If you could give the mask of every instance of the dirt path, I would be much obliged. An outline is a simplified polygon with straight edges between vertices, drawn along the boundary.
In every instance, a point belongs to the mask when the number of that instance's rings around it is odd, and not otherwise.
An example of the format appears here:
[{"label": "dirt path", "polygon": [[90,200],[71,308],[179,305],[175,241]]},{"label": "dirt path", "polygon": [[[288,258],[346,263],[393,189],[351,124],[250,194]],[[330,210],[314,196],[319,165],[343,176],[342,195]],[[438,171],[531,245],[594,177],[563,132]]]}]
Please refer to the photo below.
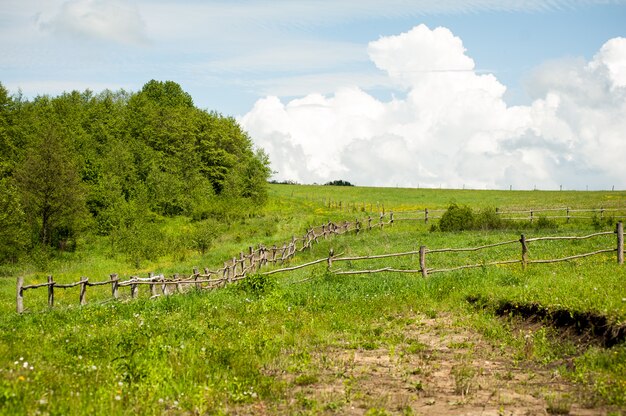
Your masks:
[{"label": "dirt path", "polygon": [[[576,386],[561,378],[557,370],[518,364],[510,351],[494,347],[475,332],[454,321],[451,316],[443,314],[433,319],[419,314],[402,329],[403,341],[393,347],[377,346],[371,349],[347,349],[336,348],[310,352],[311,358],[307,372],[281,374],[288,386],[285,400],[276,406],[258,402],[250,408],[234,410],[234,413],[271,414],[311,414],[374,415],[397,414],[428,415],[544,415],[548,414],[601,415],[608,413],[603,408],[586,409],[584,397]],[[532,345],[528,345],[528,351],[521,352],[531,354]]]}]

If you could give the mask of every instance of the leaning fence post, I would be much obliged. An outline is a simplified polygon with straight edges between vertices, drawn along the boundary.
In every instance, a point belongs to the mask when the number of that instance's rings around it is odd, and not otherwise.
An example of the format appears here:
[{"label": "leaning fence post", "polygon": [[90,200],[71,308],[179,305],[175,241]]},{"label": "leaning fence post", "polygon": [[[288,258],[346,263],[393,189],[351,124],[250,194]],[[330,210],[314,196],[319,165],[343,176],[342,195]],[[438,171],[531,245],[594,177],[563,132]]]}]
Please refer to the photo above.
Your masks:
[{"label": "leaning fence post", "polygon": [[618,264],[623,265],[624,263],[624,231],[623,224],[620,220],[617,224],[616,228],[617,238],[617,254]]},{"label": "leaning fence post", "polygon": [[421,272],[423,277],[425,278],[429,275],[428,274],[426,266],[426,246],[422,245],[419,250],[419,259]]},{"label": "leaning fence post", "polygon": [[118,299],[118,284],[119,280],[118,279],[118,275],[114,273],[110,275],[110,278],[112,286],[112,296],[114,299]]},{"label": "leaning fence post", "polygon": [[16,305],[16,309],[17,313],[21,314],[22,313],[24,309],[23,304],[23,289],[22,289],[24,281],[23,277],[19,276],[17,279],[17,288]]},{"label": "leaning fence post", "polygon": [[81,278],[80,298],[80,305],[86,305],[86,290],[88,283],[88,278],[82,277]]},{"label": "leaning fence post", "polygon": [[54,283],[52,275],[49,275],[47,279],[48,279],[48,305],[49,307],[53,307],[54,303]]},{"label": "leaning fence post", "polygon": [[524,234],[522,234],[520,240],[519,240],[521,244],[522,248],[522,268],[525,269],[527,265],[528,247],[527,249],[526,239]]}]

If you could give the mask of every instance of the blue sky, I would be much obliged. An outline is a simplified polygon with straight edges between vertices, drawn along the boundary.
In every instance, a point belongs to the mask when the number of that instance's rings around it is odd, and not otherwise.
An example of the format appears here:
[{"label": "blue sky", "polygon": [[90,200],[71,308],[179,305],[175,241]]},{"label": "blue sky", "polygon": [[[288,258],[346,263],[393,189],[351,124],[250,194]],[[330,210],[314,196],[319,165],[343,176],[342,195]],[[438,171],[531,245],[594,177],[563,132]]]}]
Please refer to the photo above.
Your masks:
[{"label": "blue sky", "polygon": [[[471,187],[570,188],[626,188],[625,168],[606,170],[608,159],[586,160],[590,140],[614,153],[626,150],[617,138],[623,101],[621,42],[612,42],[599,59],[599,52],[609,40],[626,37],[626,1],[451,0],[243,1],[4,0],[0,6],[0,81],[12,92],[22,91],[28,97],[71,90],[138,89],[150,79],[177,81],[192,96],[197,106],[238,117],[255,142],[269,152],[277,178],[316,182],[341,176],[363,184],[379,185]],[[441,80],[410,77],[402,71],[458,71],[453,67],[422,66],[420,59],[462,63],[471,77],[461,81],[477,88],[451,88],[442,102],[429,102],[431,95],[418,97]],[[584,114],[596,114],[598,108],[579,98],[591,84],[578,80],[588,76],[595,80],[607,70],[611,93],[602,99],[618,103],[597,121],[596,136],[575,123]],[[418,166],[367,150],[373,142],[396,143],[398,152],[413,154],[428,138],[455,152],[433,148],[433,154]],[[334,107],[328,129],[344,134],[325,141],[298,130],[307,126],[318,128],[320,113],[304,111],[313,105]],[[462,120],[499,117],[502,121],[518,111],[527,124],[456,126]],[[424,108],[446,107],[467,101],[457,115],[433,115],[426,121]],[[351,157],[362,152],[362,158],[392,171],[388,178],[381,180],[378,171]],[[372,127],[369,131],[349,129],[350,121],[333,117],[345,113]],[[471,101],[478,91],[489,90],[486,102]],[[460,152],[480,142],[481,155]],[[335,160],[323,162],[323,149],[335,153]],[[338,105],[364,109],[357,115]],[[412,68],[399,61],[415,57]],[[492,175],[479,169],[491,163]],[[403,54],[391,57],[395,47],[402,48]],[[449,80],[442,84],[443,89],[457,81]],[[576,79],[559,75],[579,73]],[[409,125],[421,134],[407,133]],[[485,112],[470,116],[477,107]],[[347,89],[355,94],[340,94]]]}]

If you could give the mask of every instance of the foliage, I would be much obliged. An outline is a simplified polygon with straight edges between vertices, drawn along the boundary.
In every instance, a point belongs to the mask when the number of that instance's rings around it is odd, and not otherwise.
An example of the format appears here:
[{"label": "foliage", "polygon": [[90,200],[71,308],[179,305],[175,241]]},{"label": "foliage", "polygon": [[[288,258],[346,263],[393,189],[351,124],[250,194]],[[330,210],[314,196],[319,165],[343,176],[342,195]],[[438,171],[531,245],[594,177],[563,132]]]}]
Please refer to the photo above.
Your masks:
[{"label": "foliage", "polygon": [[80,227],[85,213],[84,193],[82,184],[72,157],[68,150],[68,144],[60,134],[57,127],[46,123],[41,128],[41,136],[29,147],[25,160],[18,168],[15,174],[15,178],[22,195],[22,202],[28,217],[31,222],[31,229],[36,232],[38,242],[44,245],[53,245],[63,249],[67,244],[68,240],[72,240]]},{"label": "foliage", "polygon": [[455,203],[452,203],[441,217],[439,224],[439,229],[442,231],[459,231],[474,229],[474,214],[471,208],[467,206],[459,206]]},{"label": "foliage", "polygon": [[324,184],[326,186],[354,186],[353,184],[347,181],[343,180],[332,180],[334,181],[330,181]]},{"label": "foliage", "polygon": [[17,188],[6,178],[0,178],[0,241],[4,242],[0,246],[0,263],[9,261],[15,263],[23,252],[26,246],[27,234],[24,226],[25,220],[25,215],[19,200]]},{"label": "foliage", "polygon": [[[0,83],[0,179],[6,178],[2,189],[9,189],[1,202],[25,214],[27,233],[33,237],[29,244],[10,247],[11,239],[0,239],[0,263],[16,258],[17,252],[35,250],[35,245],[42,244],[62,250],[72,249],[81,237],[112,236],[112,248],[135,259],[151,257],[145,249],[140,249],[135,236],[155,233],[150,221],[141,222],[133,212],[142,204],[141,215],[153,216],[206,218],[226,206],[250,212],[267,202],[267,180],[270,176],[269,161],[262,149],[253,149],[252,141],[233,118],[196,108],[191,97],[176,82],[151,80],[136,93],[105,91],[99,94],[74,91],[54,97],[39,96],[30,101],[12,95]],[[223,215],[218,221],[226,220],[229,215]]]}]

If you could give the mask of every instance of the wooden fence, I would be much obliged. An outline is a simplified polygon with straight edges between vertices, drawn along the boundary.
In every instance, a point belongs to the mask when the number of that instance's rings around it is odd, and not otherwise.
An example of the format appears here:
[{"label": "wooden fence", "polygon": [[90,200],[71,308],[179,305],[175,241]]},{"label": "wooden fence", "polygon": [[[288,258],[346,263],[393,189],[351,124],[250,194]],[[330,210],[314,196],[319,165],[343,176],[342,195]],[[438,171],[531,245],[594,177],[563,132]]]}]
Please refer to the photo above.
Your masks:
[{"label": "wooden fence", "polygon": [[[334,271],[333,274],[342,275],[367,274],[385,272],[408,273],[418,273],[425,277],[435,273],[448,272],[466,269],[500,265],[521,264],[524,269],[530,264],[541,264],[561,262],[612,252],[617,252],[617,264],[624,265],[624,235],[623,222],[618,222],[615,231],[600,232],[583,236],[555,236],[528,238],[522,234],[519,240],[513,240],[469,248],[451,248],[429,249],[425,246],[420,246],[419,250],[396,253],[346,257],[336,256],[331,249],[328,257],[312,261],[301,265],[269,271],[261,274],[267,275],[295,270],[321,263],[326,262],[330,271],[333,264],[340,262],[355,262],[367,260],[375,260],[396,257],[419,256],[419,268],[413,269],[401,269],[389,267],[363,270]],[[532,242],[544,241],[582,240],[616,234],[616,247],[601,249],[590,252],[554,259],[538,259],[528,260],[528,244]],[[512,244],[520,244],[521,254],[519,259],[514,259],[474,264],[469,264],[448,268],[428,268],[426,256],[438,253],[463,252],[474,252]]]},{"label": "wooden fence", "polygon": [[[382,229],[386,226],[393,226],[396,219],[393,212],[385,213],[381,212],[376,219],[369,216],[363,220],[336,222],[330,222],[308,229],[301,238],[294,237],[288,242],[270,247],[259,245],[256,249],[250,246],[247,254],[241,252],[224,263],[222,268],[215,270],[204,269],[202,273],[195,267],[191,274],[175,274],[170,277],[149,274],[146,278],[132,276],[125,280],[120,280],[117,274],[111,274],[108,280],[92,282],[86,277],[82,277],[80,281],[66,284],[55,282],[52,276],[48,276],[47,282],[36,284],[24,285],[23,277],[18,277],[16,307],[18,313],[24,312],[24,293],[28,290],[48,287],[48,306],[53,307],[55,289],[66,289],[79,287],[79,305],[86,305],[86,295],[88,287],[111,285],[112,299],[119,299],[118,289],[129,286],[131,299],[138,296],[139,287],[143,285],[149,286],[151,298],[182,291],[190,287],[198,290],[216,288],[245,278],[248,273],[254,273],[268,265],[282,264],[294,257],[296,253],[309,249],[322,238],[353,232],[357,234],[363,230]],[[420,254],[420,270],[396,270],[387,268],[379,271],[419,272],[426,276],[430,273],[473,267],[481,267],[485,264],[461,266],[453,269],[427,269],[425,257],[426,253],[434,253],[448,251],[475,251],[493,246],[516,243],[512,241],[489,246],[467,249],[447,249],[429,250],[424,247],[418,252],[401,253],[383,256],[379,258]],[[344,258],[332,256],[302,265],[266,272],[268,274],[297,269],[326,261],[330,266],[332,262],[378,258],[369,256],[361,258]],[[618,248],[603,250],[599,252],[577,256],[581,257],[613,250],[618,250],[618,261],[623,264],[623,229],[620,222],[617,228]],[[497,264],[509,264],[521,261],[524,266],[529,263],[544,262],[549,261],[526,261],[523,255],[521,260],[512,260]],[[523,235],[520,242],[524,248],[526,243],[539,240],[535,239],[524,240]],[[432,218],[428,216],[432,211],[425,210],[425,222]],[[568,237],[545,237],[541,239],[565,239]],[[593,236],[614,233],[606,232],[590,235]],[[358,272],[350,271],[343,274],[354,274]],[[375,271],[361,271],[361,273],[370,273]],[[572,238],[591,238],[587,237],[570,237]],[[569,258],[556,261],[570,260]],[[621,240],[621,252],[619,246]]]},{"label": "wooden fence", "polygon": [[[502,220],[513,221],[528,221],[532,222],[541,218],[553,220],[564,220],[568,223],[574,220],[589,220],[594,219],[603,220],[609,218],[617,220],[626,218],[626,207],[620,208],[577,208],[564,207],[560,208],[543,208],[519,210],[502,210],[495,207],[495,212]],[[402,210],[390,211],[391,216],[395,215],[395,221],[422,221],[427,223],[431,220],[440,219],[446,209],[430,209],[426,208],[422,210]]]},{"label": "wooden fence", "polygon": [[54,281],[53,276],[48,276],[46,282],[42,283],[25,285],[23,277],[17,277],[17,287],[16,308],[18,313],[22,313],[24,309],[24,293],[29,290],[47,287],[48,291],[48,307],[54,306],[55,300],[55,289],[67,289],[79,287],[79,304],[84,306],[87,302],[86,297],[88,287],[111,285],[111,293],[112,299],[119,299],[119,288],[129,287],[131,299],[138,297],[139,286],[149,286],[151,298],[178,292],[182,292],[190,288],[198,290],[216,288],[245,278],[248,274],[257,272],[263,267],[270,265],[282,264],[294,257],[296,253],[309,249],[321,239],[326,239],[332,236],[353,232],[358,233],[364,230],[381,229],[388,225],[393,225],[393,213],[388,221],[385,216],[382,212],[377,219],[369,216],[364,220],[345,221],[337,223],[330,221],[319,226],[309,228],[301,238],[294,237],[288,242],[270,247],[259,245],[256,249],[250,245],[246,254],[242,252],[223,263],[223,267],[214,271],[205,267],[202,273],[196,268],[189,274],[175,274],[169,277],[150,273],[148,277],[131,276],[125,280],[120,280],[117,274],[111,274],[107,280],[92,282],[86,277],[82,277],[80,281],[65,284]]}]

